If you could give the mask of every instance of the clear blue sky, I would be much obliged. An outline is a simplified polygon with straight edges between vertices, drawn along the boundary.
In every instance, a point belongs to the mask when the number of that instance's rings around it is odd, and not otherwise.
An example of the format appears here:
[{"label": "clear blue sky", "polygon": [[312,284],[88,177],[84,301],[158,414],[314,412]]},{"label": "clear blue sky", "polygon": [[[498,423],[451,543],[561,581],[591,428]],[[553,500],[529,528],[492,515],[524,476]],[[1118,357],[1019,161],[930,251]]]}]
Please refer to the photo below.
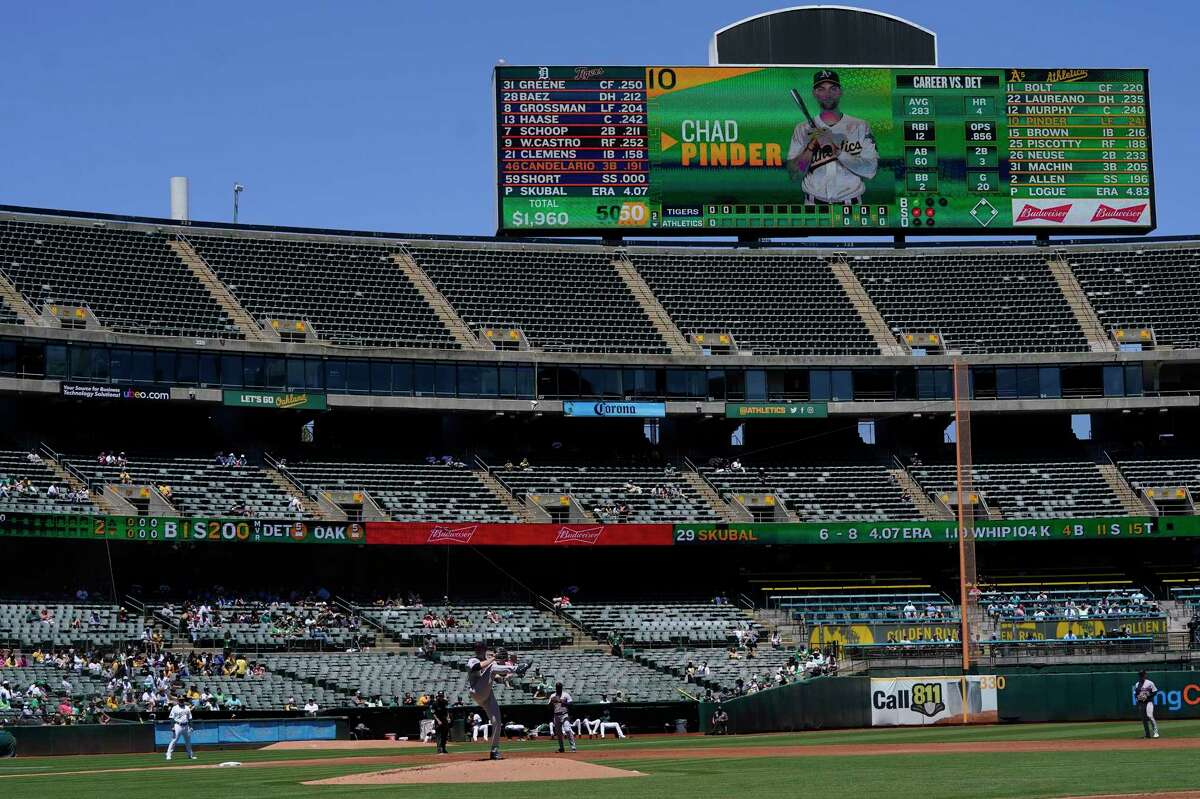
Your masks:
[{"label": "clear blue sky", "polygon": [[[455,234],[494,233],[490,70],[498,58],[518,63],[704,64],[712,30],[746,16],[788,3],[624,0],[584,3],[375,1],[106,2],[7,3],[0,34],[4,65],[0,86],[0,203],[167,217],[169,176],[190,176],[193,219],[230,220],[232,182],[245,183],[240,221],[249,223]],[[1200,107],[1196,95],[1200,10],[1179,1],[1013,0],[1002,2],[875,2],[868,7],[910,19],[938,32],[941,63],[946,66],[1150,67],[1159,226],[1160,234],[1200,233],[1187,185],[1197,180]]]}]

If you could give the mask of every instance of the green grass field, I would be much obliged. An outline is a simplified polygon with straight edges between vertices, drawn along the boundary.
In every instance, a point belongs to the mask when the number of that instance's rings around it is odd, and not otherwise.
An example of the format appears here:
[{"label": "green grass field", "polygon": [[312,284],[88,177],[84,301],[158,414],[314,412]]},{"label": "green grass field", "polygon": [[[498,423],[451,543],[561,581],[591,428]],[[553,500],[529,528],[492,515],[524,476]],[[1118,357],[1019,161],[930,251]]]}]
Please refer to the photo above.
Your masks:
[{"label": "green grass field", "polygon": [[[1200,749],[1070,750],[1071,741],[1087,746],[1138,738],[1141,729],[1133,723],[1107,723],[848,731],[708,738],[648,737],[580,742],[581,753],[604,752],[603,765],[639,770],[649,776],[632,779],[512,784],[504,786],[505,795],[536,792],[547,796],[566,790],[573,799],[620,796],[626,799],[819,795],[863,799],[877,795],[888,799],[1023,798],[1200,789]],[[253,797],[388,795],[461,798],[464,791],[486,790],[488,786],[303,786],[302,781],[397,767],[374,763],[286,764],[290,761],[402,754],[396,751],[202,751],[196,764],[277,762],[277,768],[190,769],[186,755],[166,764],[161,755],[124,755],[0,760],[0,797],[76,798],[102,796],[118,799],[191,795]],[[1064,751],[871,755],[736,757],[718,748],[995,742],[1054,741],[1068,744]],[[1163,724],[1164,741],[1185,738],[1200,740],[1200,721],[1180,721]],[[506,745],[506,753],[537,751],[552,757],[552,743],[534,742]],[[648,757],[654,750],[687,750],[686,757]],[[452,745],[452,751],[486,752],[481,745]]]}]

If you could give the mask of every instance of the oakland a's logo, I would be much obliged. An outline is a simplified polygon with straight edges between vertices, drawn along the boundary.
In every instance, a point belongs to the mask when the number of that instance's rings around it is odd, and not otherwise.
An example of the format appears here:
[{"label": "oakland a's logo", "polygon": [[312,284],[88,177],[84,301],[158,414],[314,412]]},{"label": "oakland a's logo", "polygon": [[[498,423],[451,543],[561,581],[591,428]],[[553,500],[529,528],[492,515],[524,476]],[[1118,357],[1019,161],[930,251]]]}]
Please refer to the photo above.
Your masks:
[{"label": "oakland a's logo", "polygon": [[911,688],[911,702],[910,707],[912,711],[931,718],[936,716],[945,710],[945,705],[943,701],[943,687],[941,683],[916,683]]}]

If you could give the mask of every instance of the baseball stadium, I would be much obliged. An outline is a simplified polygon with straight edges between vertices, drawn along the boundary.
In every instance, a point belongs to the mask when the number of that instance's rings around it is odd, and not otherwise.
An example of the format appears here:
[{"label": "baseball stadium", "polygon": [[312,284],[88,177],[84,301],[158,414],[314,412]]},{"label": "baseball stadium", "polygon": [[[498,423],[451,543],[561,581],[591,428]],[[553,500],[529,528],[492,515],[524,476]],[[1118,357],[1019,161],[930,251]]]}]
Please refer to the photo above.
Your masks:
[{"label": "baseball stadium", "polygon": [[[238,223],[241,183],[234,184],[234,222],[191,219],[188,178],[171,178],[168,216],[33,205],[10,185],[0,197],[0,762],[0,796],[448,797],[482,789],[646,798],[812,795],[1000,799],[1200,796],[1200,236],[1157,235],[1146,70],[944,68],[933,31],[886,13],[813,5],[747,17],[713,33],[706,67],[494,66],[491,108],[462,112],[494,128],[495,236]],[[796,31],[823,31],[824,52]]]}]

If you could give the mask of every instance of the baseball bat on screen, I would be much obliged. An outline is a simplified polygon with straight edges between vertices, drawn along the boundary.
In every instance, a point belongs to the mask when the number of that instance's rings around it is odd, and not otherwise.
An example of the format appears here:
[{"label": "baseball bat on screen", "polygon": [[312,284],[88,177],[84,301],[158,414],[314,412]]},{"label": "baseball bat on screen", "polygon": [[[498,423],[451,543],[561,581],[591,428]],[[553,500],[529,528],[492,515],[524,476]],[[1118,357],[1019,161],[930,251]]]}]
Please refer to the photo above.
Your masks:
[{"label": "baseball bat on screen", "polygon": [[803,113],[809,123],[815,131],[821,127],[812,116],[802,96],[795,88],[789,90],[792,97]]}]

